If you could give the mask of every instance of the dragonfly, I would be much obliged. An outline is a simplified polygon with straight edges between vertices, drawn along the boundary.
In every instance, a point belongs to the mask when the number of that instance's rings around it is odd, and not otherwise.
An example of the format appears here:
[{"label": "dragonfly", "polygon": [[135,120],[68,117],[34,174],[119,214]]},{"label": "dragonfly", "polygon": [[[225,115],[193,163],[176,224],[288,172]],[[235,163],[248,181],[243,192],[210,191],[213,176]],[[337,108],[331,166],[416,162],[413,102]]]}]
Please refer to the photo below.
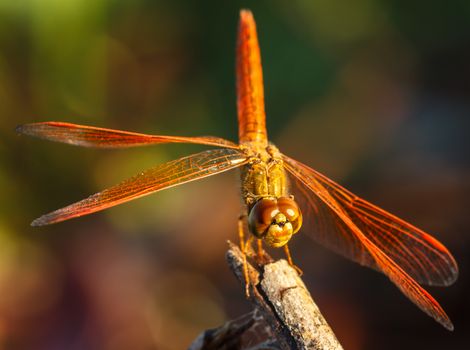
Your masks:
[{"label": "dragonfly", "polygon": [[[456,280],[458,275],[457,263],[446,247],[436,239],[418,228],[357,196],[314,169],[281,153],[267,138],[262,65],[255,20],[250,10],[240,10],[236,49],[236,83],[239,144],[214,136],[191,137],[154,135],[60,122],[43,122],[26,124],[16,127],[19,133],[78,146],[101,148],[120,148],[168,143],[185,143],[211,146],[215,148],[186,156],[148,169],[114,186],[92,195],[87,198],[39,217],[32,222],[32,227],[51,224],[93,213],[165,189],[238,168],[240,172],[243,204],[244,210],[239,222],[240,244],[245,253],[248,240],[256,239],[260,250],[263,242],[270,247],[284,248],[289,263],[293,265],[287,244],[305,223],[311,227],[307,234],[321,244],[355,262],[383,273],[398,287],[400,291],[423,311],[449,330],[453,330],[453,324],[440,305],[421,285],[438,286],[449,286]],[[243,226],[248,226],[250,237],[245,242]],[[294,188],[298,189],[295,197],[290,191]],[[310,219],[302,213],[310,213]]]}]

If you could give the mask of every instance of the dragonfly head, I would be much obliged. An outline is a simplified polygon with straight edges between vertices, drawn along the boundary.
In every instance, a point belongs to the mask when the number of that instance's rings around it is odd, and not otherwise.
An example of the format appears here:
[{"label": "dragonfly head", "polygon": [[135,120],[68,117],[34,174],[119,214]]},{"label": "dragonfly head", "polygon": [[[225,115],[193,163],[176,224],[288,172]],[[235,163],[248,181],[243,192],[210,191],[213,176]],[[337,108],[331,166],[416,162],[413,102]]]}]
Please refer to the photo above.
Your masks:
[{"label": "dragonfly head", "polygon": [[248,219],[249,230],[257,237],[264,239],[268,245],[276,248],[284,246],[300,228],[302,223],[302,215],[300,209],[297,204],[292,198],[286,197],[278,198],[263,198],[257,201],[250,211]]}]

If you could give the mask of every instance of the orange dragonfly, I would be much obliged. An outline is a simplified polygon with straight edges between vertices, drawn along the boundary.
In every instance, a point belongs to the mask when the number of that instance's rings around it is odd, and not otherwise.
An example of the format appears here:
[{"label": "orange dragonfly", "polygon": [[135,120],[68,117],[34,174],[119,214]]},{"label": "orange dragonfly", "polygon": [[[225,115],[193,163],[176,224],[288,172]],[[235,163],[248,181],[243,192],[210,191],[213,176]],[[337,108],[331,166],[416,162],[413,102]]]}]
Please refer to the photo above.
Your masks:
[{"label": "orange dragonfly", "polygon": [[[356,262],[384,273],[412,302],[446,328],[452,330],[453,326],[449,318],[434,298],[419,285],[448,286],[456,280],[458,273],[457,264],[450,252],[437,240],[421,230],[355,195],[315,170],[283,154],[268,141],[265,120],[263,81],[260,55],[255,22],[251,12],[247,10],[241,10],[236,53],[237,101],[239,129],[239,145],[221,138],[209,136],[199,137],[159,136],[58,122],[45,122],[21,125],[16,129],[20,133],[79,146],[103,148],[119,148],[166,143],[191,143],[219,147],[165,163],[142,172],[131,178],[80,201],[42,216],[32,222],[33,227],[55,223],[95,212],[174,186],[237,168],[241,168],[242,194],[246,209],[239,226],[242,250],[246,249],[243,234],[243,223],[247,222],[251,237],[258,239],[258,249],[262,249],[261,240],[271,247],[284,247],[288,260],[292,264],[287,243],[302,225],[302,213],[296,200],[303,198],[304,211],[314,215],[313,219],[308,221],[312,228],[309,235],[332,250]],[[289,187],[288,176],[299,191],[294,200]]]}]

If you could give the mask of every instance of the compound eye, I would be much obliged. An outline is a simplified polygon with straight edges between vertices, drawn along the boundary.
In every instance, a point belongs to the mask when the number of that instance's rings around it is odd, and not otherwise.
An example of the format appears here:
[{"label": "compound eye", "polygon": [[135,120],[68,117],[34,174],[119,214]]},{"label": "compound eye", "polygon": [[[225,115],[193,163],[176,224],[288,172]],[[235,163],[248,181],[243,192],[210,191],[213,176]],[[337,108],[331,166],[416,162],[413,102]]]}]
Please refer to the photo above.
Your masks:
[{"label": "compound eye", "polygon": [[252,208],[249,214],[248,221],[249,228],[252,233],[256,236],[260,238],[265,235],[275,216],[279,211],[276,200],[264,198],[258,201]]},{"label": "compound eye", "polygon": [[281,212],[285,215],[289,221],[293,221],[296,220],[299,215],[301,215],[300,209],[297,204],[293,199],[286,197],[282,197],[278,199],[277,204],[280,211]]},{"label": "compound eye", "polygon": [[302,224],[302,214],[300,209],[296,202],[292,199],[287,197],[282,197],[278,199],[277,204],[280,212],[284,214],[288,220],[292,223],[293,227],[293,233],[296,233],[300,228]]}]

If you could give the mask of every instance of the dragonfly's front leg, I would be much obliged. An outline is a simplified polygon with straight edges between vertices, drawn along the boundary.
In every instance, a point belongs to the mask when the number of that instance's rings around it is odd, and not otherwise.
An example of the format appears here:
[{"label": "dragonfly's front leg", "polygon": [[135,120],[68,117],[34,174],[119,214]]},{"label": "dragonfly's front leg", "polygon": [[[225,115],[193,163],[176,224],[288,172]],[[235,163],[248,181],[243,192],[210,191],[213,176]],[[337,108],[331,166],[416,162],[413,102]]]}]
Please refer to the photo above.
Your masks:
[{"label": "dragonfly's front leg", "polygon": [[303,272],[299,267],[294,264],[291,256],[290,251],[287,244],[284,245],[284,249],[286,256],[286,257],[290,266],[294,268],[299,275],[300,277],[303,273]]},{"label": "dragonfly's front leg", "polygon": [[262,245],[262,239],[257,238],[257,258],[258,262],[262,261],[262,260],[264,256],[264,251]]},{"label": "dragonfly's front leg", "polygon": [[245,242],[244,223],[246,215],[241,215],[238,220],[238,230],[239,236],[240,246],[243,256],[243,272],[245,283],[245,289],[246,297],[249,298],[250,294],[249,285],[250,287],[250,282],[248,270],[247,259],[248,250],[252,250],[251,244],[253,239],[251,234]]}]

